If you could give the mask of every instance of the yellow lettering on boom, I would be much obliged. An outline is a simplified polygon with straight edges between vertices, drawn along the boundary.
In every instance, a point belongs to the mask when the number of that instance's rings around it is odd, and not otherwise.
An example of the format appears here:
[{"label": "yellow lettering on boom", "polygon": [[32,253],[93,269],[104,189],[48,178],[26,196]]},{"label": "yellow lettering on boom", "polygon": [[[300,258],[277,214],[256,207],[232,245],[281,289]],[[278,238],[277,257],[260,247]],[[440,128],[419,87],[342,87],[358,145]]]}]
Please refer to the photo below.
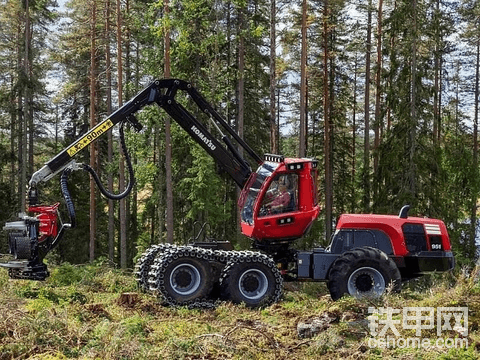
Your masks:
[{"label": "yellow lettering on boom", "polygon": [[108,119],[94,127],[87,133],[79,139],[67,149],[67,152],[70,157],[73,157],[77,153],[99,137],[100,136],[114,126],[111,120]]}]

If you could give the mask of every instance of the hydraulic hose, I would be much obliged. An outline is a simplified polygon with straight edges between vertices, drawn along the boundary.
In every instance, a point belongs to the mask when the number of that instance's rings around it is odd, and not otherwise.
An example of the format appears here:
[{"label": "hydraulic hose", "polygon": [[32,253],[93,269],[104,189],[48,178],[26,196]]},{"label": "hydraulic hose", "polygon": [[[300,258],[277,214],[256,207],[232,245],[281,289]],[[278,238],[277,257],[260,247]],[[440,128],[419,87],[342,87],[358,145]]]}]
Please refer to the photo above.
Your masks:
[{"label": "hydraulic hose", "polygon": [[93,178],[99,189],[102,194],[109,199],[116,200],[120,200],[126,197],[130,193],[133,188],[135,180],[134,176],[134,172],[130,157],[128,153],[125,141],[124,131],[123,127],[125,122],[122,122],[120,128],[120,142],[127,166],[129,174],[129,182],[127,186],[123,192],[118,194],[110,193],[103,185],[97,174],[94,169],[87,164],[83,164],[83,169],[89,172]]},{"label": "hydraulic hose", "polygon": [[68,187],[67,183],[69,174],[73,171],[69,168],[66,168],[63,172],[61,176],[60,182],[61,186],[61,191],[66,203],[68,213],[70,220],[70,227],[75,229],[76,225],[76,218],[75,209]]}]

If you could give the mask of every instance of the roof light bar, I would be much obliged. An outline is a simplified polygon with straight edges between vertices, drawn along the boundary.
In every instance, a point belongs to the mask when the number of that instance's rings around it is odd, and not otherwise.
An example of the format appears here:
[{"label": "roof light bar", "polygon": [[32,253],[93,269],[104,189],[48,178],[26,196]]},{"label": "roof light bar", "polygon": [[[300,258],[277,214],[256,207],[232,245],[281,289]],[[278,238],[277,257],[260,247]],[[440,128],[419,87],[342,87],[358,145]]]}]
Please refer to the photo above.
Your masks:
[{"label": "roof light bar", "polygon": [[276,163],[284,162],[285,157],[281,155],[269,154],[265,154],[264,156],[264,160],[270,162],[278,162]]}]

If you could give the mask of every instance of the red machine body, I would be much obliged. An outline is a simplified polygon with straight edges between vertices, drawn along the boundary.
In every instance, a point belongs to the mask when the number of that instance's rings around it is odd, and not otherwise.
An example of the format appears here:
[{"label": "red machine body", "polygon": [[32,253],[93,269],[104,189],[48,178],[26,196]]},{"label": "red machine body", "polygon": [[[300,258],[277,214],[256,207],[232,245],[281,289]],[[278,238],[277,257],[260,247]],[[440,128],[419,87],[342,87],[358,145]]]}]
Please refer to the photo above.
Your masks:
[{"label": "red machine body", "polygon": [[337,227],[337,231],[344,229],[377,229],[383,231],[390,238],[393,249],[394,256],[407,256],[412,252],[408,248],[404,231],[405,225],[421,225],[424,231],[426,243],[426,251],[434,251],[438,250],[451,251],[451,247],[448,233],[445,225],[443,221],[436,219],[416,217],[412,217],[402,218],[398,216],[392,215],[362,214],[344,214],[339,217]]},{"label": "red machine body", "polygon": [[58,209],[60,205],[60,202],[58,202],[53,205],[46,205],[30,206],[28,209],[29,212],[35,214],[39,214],[35,217],[39,220],[39,231],[38,242],[40,243],[44,242],[47,238],[55,238],[58,234]]}]

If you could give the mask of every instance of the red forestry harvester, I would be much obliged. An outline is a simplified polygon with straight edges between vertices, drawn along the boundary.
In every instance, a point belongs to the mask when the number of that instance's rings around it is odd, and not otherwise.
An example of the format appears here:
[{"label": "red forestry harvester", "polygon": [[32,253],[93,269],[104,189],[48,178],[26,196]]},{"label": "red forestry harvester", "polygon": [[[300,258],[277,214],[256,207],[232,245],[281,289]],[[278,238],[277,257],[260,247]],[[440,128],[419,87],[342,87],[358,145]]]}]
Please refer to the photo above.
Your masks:
[{"label": "red forestry harvester", "polygon": [[[170,305],[210,306],[218,297],[253,307],[274,303],[281,298],[284,281],[326,281],[333,300],[347,294],[358,297],[382,295],[391,283],[394,290],[400,290],[402,280],[414,278],[426,272],[451,270],[455,264],[446,227],[442,221],[428,218],[408,217],[408,205],[402,209],[399,216],[373,215],[342,215],[328,247],[302,251],[292,248],[293,242],[307,233],[320,212],[317,184],[318,161],[307,158],[287,158],[277,155],[258,156],[198,92],[190,83],[175,79],[166,79],[153,82],[132,99],[53,158],[34,174],[30,180],[28,194],[30,215],[22,213],[19,220],[6,223],[3,229],[7,231],[10,254],[15,258],[0,265],[8,269],[10,277],[20,279],[44,280],[49,274],[43,260],[46,254],[57,245],[67,229],[75,226],[75,209],[67,187],[68,176],[72,171],[85,170],[91,174],[105,197],[117,200],[127,196],[133,187],[134,173],[125,144],[123,127],[125,123],[130,123],[137,132],[143,128],[134,114],[149,104],[156,104],[167,112],[190,136],[214,158],[223,171],[229,174],[241,190],[239,205],[242,233],[252,240],[252,251],[235,251],[228,241],[195,242],[187,246],[164,244],[153,245],[144,252],[136,265],[135,274],[140,288],[158,293]],[[95,171],[86,164],[78,164],[73,159],[77,153],[104,135],[120,122],[120,142],[126,159],[130,181],[122,194],[111,194],[102,185]],[[50,206],[38,204],[38,185],[61,173],[62,191],[70,219],[70,223],[62,223],[58,214],[59,203]],[[208,118],[212,126],[203,123],[176,100],[179,91],[188,96]],[[258,170],[254,172],[238,150],[239,146],[258,164]],[[208,129],[214,129],[215,137]]]}]

